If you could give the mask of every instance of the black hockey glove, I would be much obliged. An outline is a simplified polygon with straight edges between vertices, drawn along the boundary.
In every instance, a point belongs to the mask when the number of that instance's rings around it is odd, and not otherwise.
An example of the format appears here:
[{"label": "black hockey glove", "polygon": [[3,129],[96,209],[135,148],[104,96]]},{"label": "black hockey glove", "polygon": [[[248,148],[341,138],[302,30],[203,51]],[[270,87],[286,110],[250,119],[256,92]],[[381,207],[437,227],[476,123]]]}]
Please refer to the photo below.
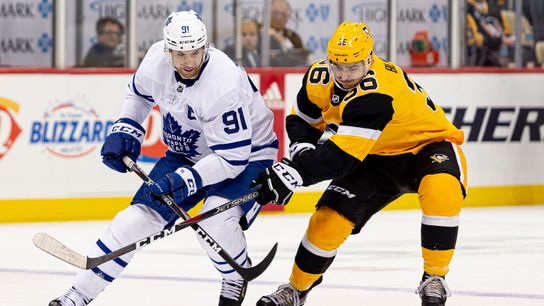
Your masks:
[{"label": "black hockey glove", "polygon": [[251,184],[249,188],[259,188],[256,200],[259,204],[263,205],[270,202],[274,204],[286,205],[289,201],[295,188],[303,184],[303,179],[290,160],[285,158],[270,167],[267,168],[262,172],[258,176]]}]

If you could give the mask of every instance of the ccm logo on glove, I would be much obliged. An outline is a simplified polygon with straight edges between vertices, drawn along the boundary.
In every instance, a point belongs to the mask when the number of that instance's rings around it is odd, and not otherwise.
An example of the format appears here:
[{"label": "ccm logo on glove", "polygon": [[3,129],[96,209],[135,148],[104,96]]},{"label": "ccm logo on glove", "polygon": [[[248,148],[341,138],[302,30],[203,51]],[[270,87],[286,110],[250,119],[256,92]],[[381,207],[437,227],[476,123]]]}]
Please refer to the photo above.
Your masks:
[{"label": "ccm logo on glove", "polygon": [[132,136],[138,140],[141,144],[143,142],[145,133],[141,131],[141,130],[129,124],[121,122],[118,122],[112,126],[111,133],[109,134],[117,133],[119,132],[128,134]]},{"label": "ccm logo on glove", "polygon": [[286,165],[282,163],[277,163],[273,165],[274,172],[275,171],[286,186],[287,185],[293,186],[290,189],[292,190],[297,187],[300,181],[301,181],[300,176],[298,179],[294,177],[286,167]]},{"label": "ccm logo on glove", "polygon": [[180,175],[184,182],[187,188],[187,195],[191,195],[197,192],[197,191],[199,187],[196,181],[195,180],[194,173],[190,170],[188,168],[182,167],[175,172]]}]

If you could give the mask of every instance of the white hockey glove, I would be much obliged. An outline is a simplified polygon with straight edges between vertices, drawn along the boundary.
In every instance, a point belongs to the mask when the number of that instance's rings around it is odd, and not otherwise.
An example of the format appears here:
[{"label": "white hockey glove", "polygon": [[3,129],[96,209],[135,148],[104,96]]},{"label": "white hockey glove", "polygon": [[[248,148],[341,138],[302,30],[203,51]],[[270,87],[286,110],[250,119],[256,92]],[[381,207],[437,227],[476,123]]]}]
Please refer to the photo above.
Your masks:
[{"label": "white hockey glove", "polygon": [[252,182],[250,188],[256,188],[260,186],[256,200],[259,204],[263,205],[270,202],[275,204],[286,205],[289,201],[295,188],[303,184],[303,179],[290,160],[285,158],[266,169]]},{"label": "white hockey glove", "polygon": [[293,161],[295,161],[304,155],[316,149],[315,145],[311,143],[304,142],[296,143],[296,142],[291,144],[289,148],[290,158]]}]

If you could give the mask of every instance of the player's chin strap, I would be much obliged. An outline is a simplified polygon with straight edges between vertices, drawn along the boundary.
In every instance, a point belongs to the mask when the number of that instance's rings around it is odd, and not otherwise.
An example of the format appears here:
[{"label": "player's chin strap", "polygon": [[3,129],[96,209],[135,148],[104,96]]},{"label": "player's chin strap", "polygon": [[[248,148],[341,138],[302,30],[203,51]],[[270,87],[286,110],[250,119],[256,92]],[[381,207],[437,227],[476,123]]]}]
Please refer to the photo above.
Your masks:
[{"label": "player's chin strap", "polygon": [[[237,263],[216,241],[197,224],[192,224],[191,226],[197,233],[209,246],[209,247],[219,255],[237,272],[247,281],[253,280],[265,271],[272,261],[275,255],[277,248],[277,242],[273,247],[265,258],[259,264],[249,268],[244,268]],[[150,185],[154,184],[153,180],[139,167],[137,163],[131,160],[128,156],[124,156],[123,161],[129,170],[135,173],[143,180],[145,184]],[[175,203],[171,196],[167,195],[162,195],[161,198],[179,217],[186,221],[192,218],[178,206]]]}]

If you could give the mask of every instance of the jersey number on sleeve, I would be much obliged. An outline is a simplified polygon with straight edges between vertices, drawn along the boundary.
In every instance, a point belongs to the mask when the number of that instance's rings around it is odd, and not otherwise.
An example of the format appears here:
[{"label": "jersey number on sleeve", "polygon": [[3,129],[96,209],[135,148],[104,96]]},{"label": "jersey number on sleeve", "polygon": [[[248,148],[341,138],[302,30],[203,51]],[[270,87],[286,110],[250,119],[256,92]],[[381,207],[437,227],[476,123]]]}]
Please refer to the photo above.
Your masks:
[{"label": "jersey number on sleeve", "polygon": [[327,68],[325,67],[317,67],[311,70],[310,73],[308,77],[310,83],[313,84],[320,84],[318,83],[327,84],[330,80],[330,75]]},{"label": "jersey number on sleeve", "polygon": [[222,117],[225,126],[224,131],[228,134],[230,134],[237,133],[240,129],[241,126],[242,130],[246,130],[247,129],[247,125],[245,121],[245,119],[242,108],[241,107],[236,110],[236,111],[232,110],[224,113]]},{"label": "jersey number on sleeve", "polygon": [[407,85],[412,92],[416,92],[416,88],[418,92],[425,97],[426,103],[429,108],[434,112],[436,111],[436,107],[435,105],[429,96],[425,93],[424,92],[422,87],[415,82],[411,80],[411,79],[407,74],[407,73],[403,71],[403,76],[405,80]]}]

